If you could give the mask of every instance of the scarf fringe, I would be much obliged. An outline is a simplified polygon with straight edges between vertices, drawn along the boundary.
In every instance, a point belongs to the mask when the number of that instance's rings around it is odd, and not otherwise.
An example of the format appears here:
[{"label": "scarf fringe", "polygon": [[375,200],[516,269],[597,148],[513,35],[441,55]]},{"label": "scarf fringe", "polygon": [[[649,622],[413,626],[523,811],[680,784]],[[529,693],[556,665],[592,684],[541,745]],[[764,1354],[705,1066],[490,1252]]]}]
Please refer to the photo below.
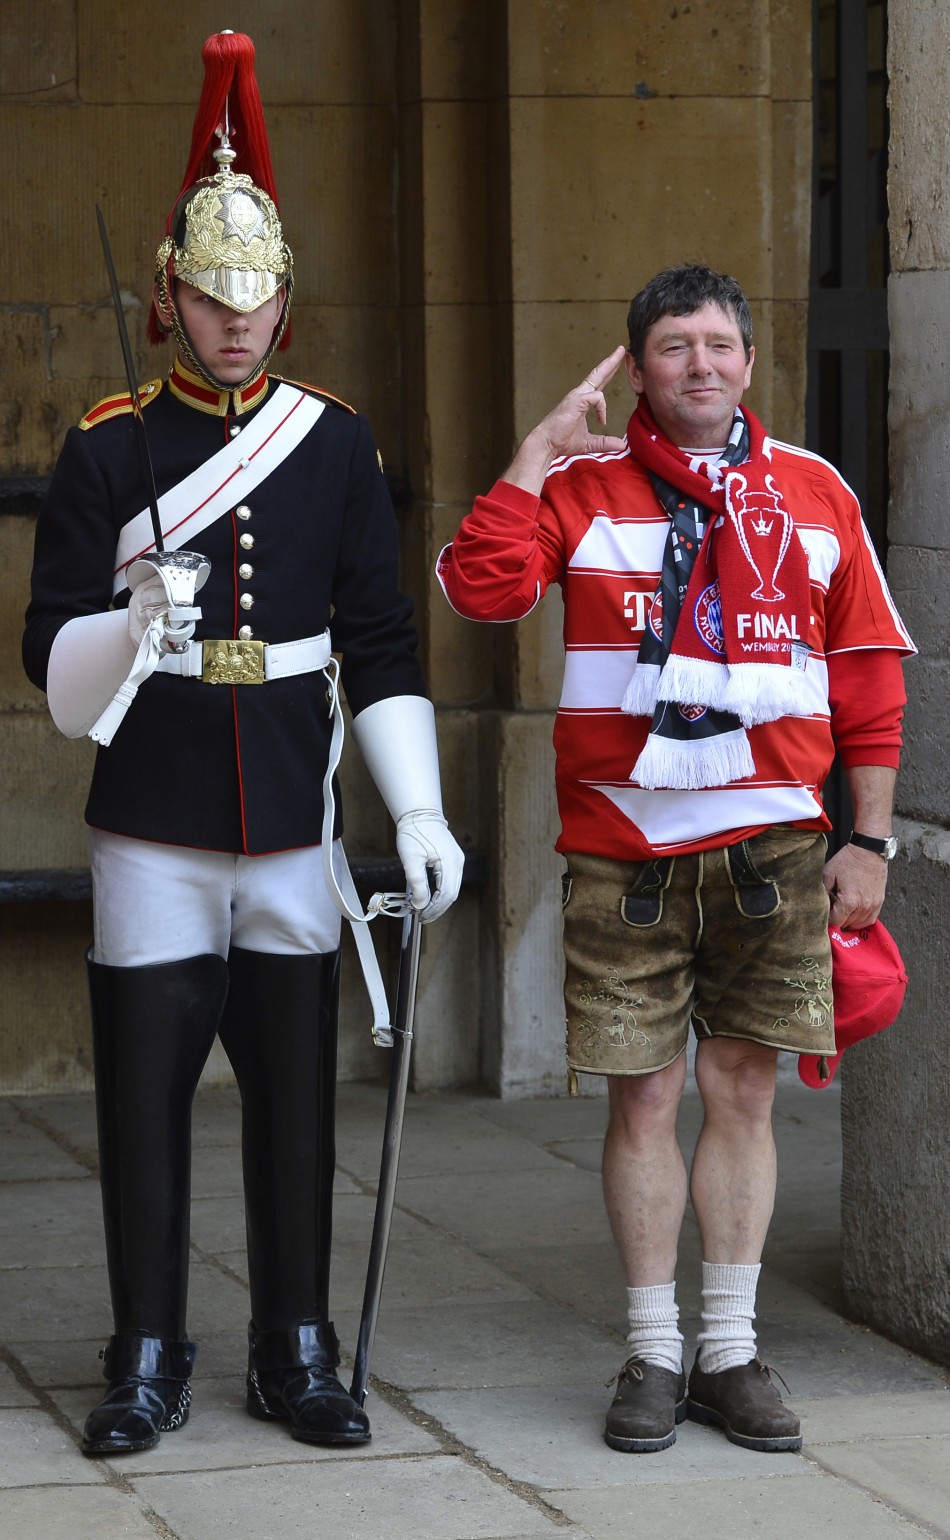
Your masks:
[{"label": "scarf fringe", "polygon": [[704,705],[714,710],[727,710],[728,668],[720,661],[704,661],[672,653],[662,667],[657,695],[659,700],[681,705]]},{"label": "scarf fringe", "polygon": [[811,707],[806,695],[804,674],[802,670],[765,663],[741,663],[729,665],[726,686],[718,706],[733,713],[747,727],[774,721],[786,716],[802,718],[811,715]]},{"label": "scarf fringe", "polygon": [[621,712],[633,716],[652,716],[657,703],[657,693],[661,672],[660,665],[637,662],[621,703]]},{"label": "scarf fringe", "polygon": [[657,734],[650,734],[629,778],[647,789],[672,789],[695,790],[717,787],[755,775],[755,766],[745,730],[740,728],[711,738],[688,741],[666,739]]},{"label": "scarf fringe", "polygon": [[733,713],[745,728],[771,722],[786,716],[801,718],[812,714],[805,690],[803,672],[761,663],[726,665],[671,655],[662,667],[655,664],[636,664],[621,703],[621,711],[632,716],[652,716],[657,704],[667,701],[679,705],[702,704],[714,710]]}]

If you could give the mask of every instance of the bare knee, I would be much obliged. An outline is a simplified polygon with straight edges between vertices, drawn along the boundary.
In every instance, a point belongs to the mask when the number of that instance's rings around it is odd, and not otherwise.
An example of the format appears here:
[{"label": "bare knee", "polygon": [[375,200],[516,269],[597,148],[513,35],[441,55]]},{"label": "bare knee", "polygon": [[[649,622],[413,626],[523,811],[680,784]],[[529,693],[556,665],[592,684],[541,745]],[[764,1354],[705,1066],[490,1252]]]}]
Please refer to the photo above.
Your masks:
[{"label": "bare knee", "polygon": [[608,1136],[635,1142],[675,1128],[677,1113],[686,1077],[686,1055],[684,1051],[672,1064],[661,1070],[637,1076],[612,1076],[608,1078],[609,1119]]},{"label": "bare knee", "polygon": [[702,1040],[697,1047],[696,1062],[696,1081],[702,1097],[707,1119],[721,1113],[742,1118],[746,1124],[770,1125],[775,1092],[778,1051],[763,1045],[739,1039],[713,1038]]}]

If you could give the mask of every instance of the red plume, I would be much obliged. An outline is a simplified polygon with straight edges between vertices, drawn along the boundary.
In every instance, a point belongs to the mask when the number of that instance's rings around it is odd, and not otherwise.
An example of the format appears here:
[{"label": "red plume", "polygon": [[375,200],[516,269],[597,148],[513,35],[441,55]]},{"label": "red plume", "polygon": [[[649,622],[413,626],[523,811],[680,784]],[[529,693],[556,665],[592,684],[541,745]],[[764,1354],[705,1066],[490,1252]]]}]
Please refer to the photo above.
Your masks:
[{"label": "red plume", "polygon": [[[223,129],[227,110],[228,135],[236,156],[232,169],[250,176],[253,183],[268,194],[279,210],[263,108],[254,70],[255,48],[251,37],[237,32],[224,32],[211,35],[202,47],[205,76],[195,117],[189,158],[182,184],[166,222],[166,234],[171,234],[175,210],[182,195],[200,179],[214,175],[219,168],[213,158],[213,150],[219,147],[218,130]],[[148,318],[148,336],[153,343],[161,342],[165,337],[153,307]],[[289,325],[280,344],[281,351],[289,345],[290,331]]]},{"label": "red plume", "polygon": [[227,102],[230,140],[237,155],[233,170],[246,174],[278,204],[262,104],[254,70],[255,50],[252,39],[244,34],[224,32],[210,36],[202,47],[205,76],[194,124],[190,156],[179,196],[201,178],[215,173],[217,167],[212,158],[212,150],[217,147],[217,130],[223,127]]}]

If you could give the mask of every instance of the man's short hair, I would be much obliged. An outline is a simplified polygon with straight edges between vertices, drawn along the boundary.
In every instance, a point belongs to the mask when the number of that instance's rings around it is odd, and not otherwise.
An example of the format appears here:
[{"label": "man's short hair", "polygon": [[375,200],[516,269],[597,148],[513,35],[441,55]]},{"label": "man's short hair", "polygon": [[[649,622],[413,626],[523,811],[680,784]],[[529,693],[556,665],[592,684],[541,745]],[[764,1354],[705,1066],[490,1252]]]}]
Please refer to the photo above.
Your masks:
[{"label": "man's short hair", "polygon": [[752,321],[747,297],[736,279],[698,263],[687,263],[666,269],[650,280],[632,299],[627,320],[630,351],[638,368],[643,367],[646,336],[652,326],[666,315],[678,316],[691,315],[710,301],[735,318],[742,338],[745,354],[748,359],[752,342]]}]

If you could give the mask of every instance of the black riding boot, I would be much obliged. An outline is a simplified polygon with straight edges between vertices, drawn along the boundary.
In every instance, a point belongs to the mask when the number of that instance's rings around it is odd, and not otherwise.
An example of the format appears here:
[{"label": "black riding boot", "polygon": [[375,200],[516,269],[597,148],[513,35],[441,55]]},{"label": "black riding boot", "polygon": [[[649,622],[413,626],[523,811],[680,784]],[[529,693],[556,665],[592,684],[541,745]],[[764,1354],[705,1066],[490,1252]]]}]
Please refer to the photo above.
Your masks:
[{"label": "black riding boot", "polygon": [[218,1030],[241,1090],[248,1262],[252,1315],[249,1331],[248,1409],[253,1416],[290,1421],[294,1438],[316,1443],[362,1442],[370,1438],[368,1419],[337,1378],[338,1346],[328,1310],[333,1184],[335,1165],[335,1098],[339,954],[278,956],[233,949],[228,960],[231,983],[228,1004]]},{"label": "black riding boot", "polygon": [[153,1448],[161,1431],[177,1428],[187,1420],[191,1396],[190,1379],[196,1348],[186,1337],[190,1196],[191,1114],[194,1091],[213,1042],[227,990],[227,965],[221,957],[205,955],[179,962],[124,968],[88,962],[92,1011],[100,1174],[107,1258],[115,1331],[102,1355],[109,1388],[103,1402],[91,1412],[84,1427],[83,1452],[92,1456]]}]

